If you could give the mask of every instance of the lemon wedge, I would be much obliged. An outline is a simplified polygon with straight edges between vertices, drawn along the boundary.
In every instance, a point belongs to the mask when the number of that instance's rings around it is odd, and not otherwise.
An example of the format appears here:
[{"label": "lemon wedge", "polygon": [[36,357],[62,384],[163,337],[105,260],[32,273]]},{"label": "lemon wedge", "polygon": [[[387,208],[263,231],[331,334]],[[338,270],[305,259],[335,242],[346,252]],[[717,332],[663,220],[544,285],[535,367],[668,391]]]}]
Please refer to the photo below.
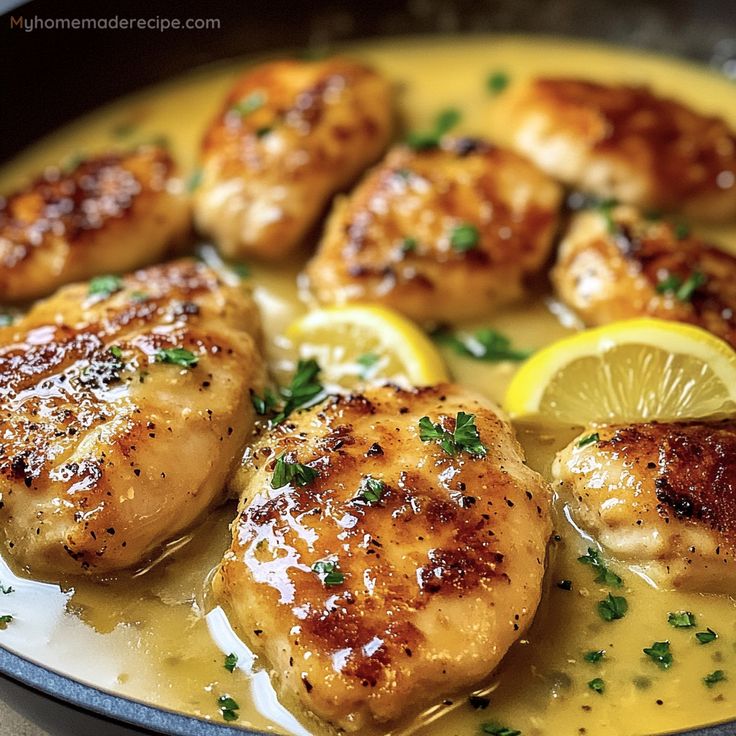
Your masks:
[{"label": "lemon wedge", "polygon": [[286,332],[286,337],[298,348],[299,358],[316,358],[322,369],[322,378],[325,383],[351,389],[366,383],[390,381],[413,386],[432,385],[449,379],[441,354],[428,337],[412,322],[393,310],[384,307],[354,305],[314,310],[293,322]]},{"label": "lemon wedge", "polygon": [[643,318],[624,321],[584,331],[556,342],[535,354],[518,370],[507,392],[504,408],[514,417],[536,414],[578,424],[664,420],[702,417],[736,410],[736,352],[726,343],[700,328],[675,322]]}]

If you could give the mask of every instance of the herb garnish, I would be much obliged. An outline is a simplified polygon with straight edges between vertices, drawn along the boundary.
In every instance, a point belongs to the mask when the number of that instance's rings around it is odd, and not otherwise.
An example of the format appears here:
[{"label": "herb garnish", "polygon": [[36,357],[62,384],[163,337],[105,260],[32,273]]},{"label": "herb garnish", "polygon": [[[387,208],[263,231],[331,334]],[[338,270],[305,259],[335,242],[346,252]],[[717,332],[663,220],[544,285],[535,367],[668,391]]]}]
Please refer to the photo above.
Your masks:
[{"label": "herb garnish", "polygon": [[202,181],[203,175],[203,169],[201,167],[194,170],[187,182],[187,191],[192,192],[196,190],[200,185]]},{"label": "herb garnish", "polygon": [[486,88],[494,96],[499,94],[507,88],[510,80],[508,74],[501,70],[497,70],[488,75],[486,79]]},{"label": "herb garnish", "polygon": [[476,226],[471,223],[463,222],[452,228],[450,235],[450,245],[455,251],[462,252],[466,252],[472,250],[478,245],[480,238],[479,232]]},{"label": "herb garnish", "polygon": [[491,328],[480,328],[472,334],[455,334],[446,329],[441,329],[434,332],[432,336],[437,342],[448,346],[461,355],[488,362],[499,362],[508,361],[519,362],[525,360],[532,354],[533,350],[518,349],[513,347],[510,339],[501,333]]},{"label": "herb garnish", "polygon": [[669,669],[673,662],[673,656],[670,650],[670,645],[669,641],[665,641],[661,642],[655,642],[649,647],[642,650],[649,657],[662,669]]},{"label": "herb garnish", "polygon": [[484,734],[490,734],[493,736],[521,736],[521,731],[517,730],[495,723],[486,723],[482,724],[481,731]]},{"label": "herb garnish", "polygon": [[110,346],[109,351],[112,355],[115,358],[119,361],[121,361],[123,356],[123,352],[121,348],[116,345],[112,345],[114,346]]},{"label": "herb garnish", "polygon": [[14,620],[12,615],[6,615],[8,614],[4,615],[0,615],[0,624],[2,628],[4,628],[10,623]]},{"label": "herb garnish", "polygon": [[715,670],[704,677],[703,681],[706,686],[710,688],[714,685],[719,682],[725,681],[727,678],[723,670]]},{"label": "herb garnish", "polygon": [[670,612],[668,616],[668,623],[675,628],[687,628],[694,627],[696,623],[695,617],[693,613],[688,611],[680,611],[678,612]]},{"label": "herb garnish", "polygon": [[386,489],[386,483],[369,475],[363,477],[360,484],[357,498],[370,505],[379,503]]},{"label": "herb garnish", "polygon": [[232,673],[237,665],[238,657],[236,653],[231,653],[225,657],[224,668],[228,671]]},{"label": "herb garnish", "polygon": [[605,655],[605,650],[592,650],[587,652],[583,655],[583,659],[587,662],[592,663],[597,663],[603,659]]},{"label": "herb garnish", "polygon": [[15,592],[13,587],[9,586],[5,586],[0,583],[0,593],[4,594],[5,595]]},{"label": "herb garnish", "polygon": [[599,601],[597,608],[600,616],[603,620],[610,622],[614,620],[622,619],[628,611],[628,604],[625,598],[621,596],[614,596],[609,593],[606,599]]},{"label": "herb garnish", "polygon": [[406,139],[406,143],[412,148],[416,150],[422,150],[439,146],[442,137],[457,125],[461,117],[460,113],[457,109],[451,108],[439,113],[434,123],[434,127],[426,131],[414,132],[409,133]]},{"label": "herb garnish", "polygon": [[218,706],[222,716],[226,722],[231,722],[238,719],[239,704],[231,697],[227,695],[223,695],[218,698]]},{"label": "herb garnish", "polygon": [[407,237],[402,240],[400,248],[401,252],[405,254],[416,251],[418,243],[416,239],[412,237]]},{"label": "herb garnish", "polygon": [[266,100],[265,96],[262,92],[256,91],[232,106],[231,111],[236,113],[242,116],[246,116],[259,109],[265,104]]},{"label": "herb garnish", "polygon": [[0,312],[0,327],[4,327],[12,325],[14,321],[14,319],[12,315],[4,312]]},{"label": "herb garnish", "polygon": [[106,298],[119,291],[123,288],[123,281],[119,276],[113,275],[101,275],[91,279],[89,283],[88,295]]},{"label": "herb garnish", "polygon": [[475,415],[462,412],[457,413],[454,432],[451,433],[443,428],[439,423],[433,424],[427,415],[419,420],[419,435],[422,442],[437,442],[447,454],[453,456],[463,451],[475,457],[484,457],[487,453],[487,449],[482,443],[475,422]]},{"label": "herb garnish", "polygon": [[374,353],[369,352],[361,355],[355,361],[361,366],[360,375],[360,379],[367,379],[372,375],[377,364],[380,359],[380,356]]},{"label": "herb garnish", "polygon": [[197,366],[199,359],[194,353],[184,348],[176,347],[178,348],[165,348],[158,351],[155,356],[155,362],[179,365],[185,368],[193,368]]},{"label": "herb garnish", "polygon": [[678,223],[674,228],[674,232],[675,236],[678,240],[682,240],[688,237],[690,233],[690,227],[685,223]]},{"label": "herb garnish", "polygon": [[319,476],[318,471],[311,467],[297,462],[292,462],[285,460],[283,455],[277,458],[270,486],[274,489],[278,489],[288,485],[294,485],[300,487],[306,486]]},{"label": "herb garnish", "polygon": [[278,408],[279,397],[284,404],[270,420],[271,427],[284,421],[294,410],[311,406],[323,391],[323,387],[318,378],[320,367],[314,359],[299,361],[296,371],[289,385],[278,388],[278,397],[271,391],[267,389],[262,398],[255,393],[251,393],[251,400],[258,414],[265,415]]},{"label": "herb garnish", "polygon": [[603,694],[605,690],[605,681],[601,678],[595,678],[587,683],[589,688],[595,692],[599,694]]},{"label": "herb garnish", "polygon": [[696,290],[707,282],[707,278],[702,272],[695,271],[684,281],[674,274],[670,274],[656,285],[656,292],[663,294],[671,294],[678,300],[684,302],[690,301]]},{"label": "herb garnish", "polygon": [[323,560],[313,564],[311,569],[318,575],[325,586],[335,586],[343,584],[345,580],[345,576],[340,570],[337,562]]},{"label": "herb garnish", "polygon": [[592,567],[597,573],[594,582],[601,583],[610,587],[621,587],[623,583],[622,578],[608,569],[599,552],[594,547],[588,547],[587,554],[577,558],[579,562]]},{"label": "herb garnish", "polygon": [[718,638],[718,635],[715,631],[708,627],[705,631],[695,633],[695,636],[701,645],[710,643]]},{"label": "herb garnish", "polygon": [[596,432],[583,436],[576,444],[576,448],[583,448],[589,445],[599,442],[600,436],[598,432]]},{"label": "herb garnish", "polygon": [[600,201],[596,204],[596,208],[602,215],[606,224],[606,228],[609,234],[615,234],[619,228],[613,216],[613,209],[619,205],[618,201],[614,199],[606,199]]}]

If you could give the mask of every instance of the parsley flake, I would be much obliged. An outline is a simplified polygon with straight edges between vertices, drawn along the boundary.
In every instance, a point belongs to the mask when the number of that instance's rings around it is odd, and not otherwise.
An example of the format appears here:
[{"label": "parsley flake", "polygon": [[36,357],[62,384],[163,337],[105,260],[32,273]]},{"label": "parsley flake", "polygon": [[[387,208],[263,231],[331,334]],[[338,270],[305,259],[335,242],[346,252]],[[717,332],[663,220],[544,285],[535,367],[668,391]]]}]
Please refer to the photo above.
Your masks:
[{"label": "parsley flake", "polygon": [[688,611],[681,611],[677,612],[670,612],[668,616],[668,623],[675,628],[687,628],[694,627],[696,622],[694,614]]},{"label": "parsley flake", "polygon": [[362,478],[359,488],[358,498],[366,503],[370,505],[374,505],[380,502],[383,495],[386,489],[386,483],[369,475]]},{"label": "parsley flake", "polygon": [[416,150],[423,150],[439,146],[442,137],[460,122],[461,114],[457,109],[451,108],[439,113],[432,128],[426,131],[414,132],[409,133],[406,139],[407,145]]},{"label": "parsley flake", "polygon": [[185,368],[193,368],[197,366],[199,359],[194,353],[184,348],[170,348],[160,349],[155,356],[155,362],[178,365]]},{"label": "parsley flake", "polygon": [[702,273],[698,271],[693,273],[684,281],[674,274],[671,274],[660,280],[656,287],[657,292],[663,294],[672,294],[678,301],[685,302],[689,302],[697,290],[707,282],[707,277]]},{"label": "parsley flake", "polygon": [[614,199],[606,199],[596,203],[596,208],[603,217],[606,224],[606,228],[609,234],[616,234],[618,230],[618,225],[613,216],[613,209],[619,205],[618,201]]},{"label": "parsley flake", "polygon": [[599,442],[600,438],[600,434],[596,432],[583,436],[576,444],[576,448],[583,448],[589,445]]},{"label": "parsley flake", "polygon": [[225,657],[224,668],[228,671],[232,673],[237,665],[238,657],[236,653],[231,653]]},{"label": "parsley flake", "polygon": [[622,619],[628,611],[628,604],[626,600],[623,596],[614,596],[609,593],[606,599],[599,601],[597,608],[600,617],[605,621],[610,622],[614,620]]},{"label": "parsley flake", "polygon": [[723,681],[727,680],[724,670],[715,670],[704,677],[703,681],[706,686],[710,688],[716,684]]},{"label": "parsley flake", "polygon": [[448,330],[442,329],[433,333],[433,338],[438,342],[451,348],[460,355],[491,363],[508,361],[517,362],[523,361],[530,357],[532,350],[514,348],[510,339],[501,333],[491,328],[480,328],[472,334],[455,334]]},{"label": "parsley flake", "polygon": [[292,462],[285,460],[283,455],[277,458],[270,486],[274,489],[278,489],[288,485],[294,485],[300,487],[308,485],[319,476],[318,471],[311,467],[297,462]]},{"label": "parsley flake", "polygon": [[486,723],[482,724],[481,731],[484,734],[490,734],[493,736],[521,736],[522,732],[496,723]]},{"label": "parsley flake", "polygon": [[14,319],[12,315],[5,312],[0,312],[0,327],[4,327],[12,325],[14,321]]},{"label": "parsley flake", "polygon": [[718,638],[718,635],[715,631],[708,627],[705,631],[695,633],[696,640],[697,639],[701,645],[707,644],[712,642]]},{"label": "parsley flake", "polygon": [[450,244],[453,249],[458,252],[466,252],[472,250],[478,245],[480,238],[479,232],[476,226],[471,223],[464,222],[457,225],[451,230],[450,237]]},{"label": "parsley flake", "polygon": [[14,588],[10,586],[5,586],[0,583],[0,593],[4,594],[5,595],[15,592]]},{"label": "parsley flake", "polygon": [[200,185],[202,181],[203,177],[203,168],[197,168],[190,176],[187,182],[187,191],[192,192],[196,190]]},{"label": "parsley flake", "polygon": [[415,238],[411,237],[407,237],[402,240],[400,247],[401,252],[405,254],[415,252],[418,246],[418,242]]},{"label": "parsley flake", "polygon": [[588,687],[595,692],[602,695],[605,690],[605,681],[601,678],[595,678],[587,683]]},{"label": "parsley flake", "polygon": [[3,628],[7,627],[7,625],[13,621],[13,616],[11,615],[5,614],[7,615],[0,615],[0,626]]},{"label": "parsley flake", "polygon": [[587,662],[592,663],[597,663],[601,661],[605,656],[605,650],[592,650],[587,652],[583,655],[583,659]]},{"label": "parsley flake", "polygon": [[674,232],[675,236],[678,240],[682,240],[688,237],[690,233],[690,227],[685,223],[678,223],[674,228]]},{"label": "parsley flake", "polygon": [[596,572],[595,582],[604,584],[610,587],[620,587],[624,584],[622,578],[608,569],[599,552],[594,547],[588,547],[587,554],[577,558],[579,562],[592,567]]},{"label": "parsley flake", "polygon": [[369,352],[361,355],[356,360],[357,364],[361,367],[360,372],[360,378],[364,380],[370,378],[374,372],[378,362],[380,360],[380,356],[374,353]]},{"label": "parsley flake", "polygon": [[227,722],[232,722],[238,719],[239,704],[231,697],[227,695],[221,695],[217,701],[220,712],[223,718]]},{"label": "parsley flake", "polygon": [[267,389],[262,398],[253,392],[251,398],[253,404],[259,414],[264,415],[275,411],[276,413],[270,420],[270,425],[274,426],[282,422],[295,410],[313,405],[320,397],[324,390],[319,378],[320,367],[314,359],[299,361],[294,375],[289,385],[278,388],[278,396]]},{"label": "parsley flake", "polygon": [[643,649],[643,652],[649,657],[663,670],[669,669],[673,663],[673,656],[670,650],[670,641],[664,641],[662,642],[655,642],[649,647]]},{"label": "parsley flake", "polygon": [[88,295],[106,298],[119,291],[123,288],[123,281],[118,275],[101,275],[91,279],[89,283]]},{"label": "parsley flake", "polygon": [[318,575],[325,586],[333,586],[342,585],[345,580],[345,576],[339,569],[338,563],[324,559],[313,564],[311,569]]},{"label": "parsley flake", "polygon": [[239,115],[244,117],[263,107],[266,101],[265,95],[259,91],[255,91],[232,106],[231,111],[236,113]]},{"label": "parsley flake", "polygon": [[439,423],[433,424],[427,415],[419,420],[419,434],[421,442],[437,442],[447,454],[453,456],[463,451],[475,457],[484,457],[487,453],[487,448],[482,444],[475,421],[475,415],[459,412],[456,417],[455,428],[452,433],[444,429]]},{"label": "parsley flake", "polygon": [[486,80],[486,88],[491,95],[496,96],[505,90],[509,86],[510,79],[507,73],[501,70],[497,70],[489,74]]}]

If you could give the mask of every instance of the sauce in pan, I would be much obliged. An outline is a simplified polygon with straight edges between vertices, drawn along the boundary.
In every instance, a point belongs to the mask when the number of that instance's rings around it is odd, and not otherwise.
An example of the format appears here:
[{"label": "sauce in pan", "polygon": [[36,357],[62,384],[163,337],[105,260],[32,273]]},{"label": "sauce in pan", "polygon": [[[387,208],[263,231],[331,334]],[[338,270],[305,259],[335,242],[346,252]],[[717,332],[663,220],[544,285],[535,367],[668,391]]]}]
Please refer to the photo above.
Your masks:
[{"label": "sauce in pan", "polygon": [[[655,733],[736,718],[736,601],[735,597],[658,591],[631,571],[618,568],[630,608],[624,620],[606,623],[596,614],[596,603],[608,592],[576,558],[585,553],[586,541],[558,504],[545,593],[534,627],[516,644],[481,694],[491,701],[484,710],[474,710],[465,693],[394,729],[390,733],[447,736],[479,733],[482,723],[498,723],[525,735]],[[229,543],[228,525],[235,513],[233,504],[216,511],[188,537],[170,546],[162,560],[145,572],[97,582],[75,578],[60,586],[30,580],[0,561],[1,596],[0,613],[14,617],[0,633],[0,643],[44,665],[108,690],[166,708],[221,721],[217,698],[228,693],[240,704],[238,724],[281,733],[318,733],[315,722],[292,715],[278,703],[267,676],[232,631],[209,591],[209,575]],[[494,95],[487,82],[490,75],[506,75],[510,85],[533,74],[561,74],[605,80],[646,83],[699,109],[721,115],[736,128],[736,96],[732,82],[684,63],[595,45],[537,38],[480,36],[445,40],[403,40],[348,47],[345,51],[376,66],[397,84],[400,109],[407,127],[426,127],[441,108],[454,107],[463,112],[459,131],[505,142],[506,130],[494,114]],[[95,152],[165,138],[187,176],[194,172],[200,135],[235,78],[249,61],[205,69],[124,99],[68,126],[21,154],[0,173],[0,192],[14,189],[44,167]],[[281,369],[290,356],[279,335],[288,323],[305,309],[296,289],[296,276],[304,261],[299,257],[289,266],[253,266],[251,279],[262,310],[273,367]],[[512,336],[519,347],[535,349],[575,329],[575,319],[558,307],[543,289],[536,298],[480,321]],[[576,434],[574,428],[546,426],[544,422],[527,421],[516,426],[532,467],[548,475],[552,456]],[[454,378],[500,402],[515,365],[481,363],[446,353]],[[663,671],[641,652],[644,647],[669,639],[675,664]],[[669,611],[693,611],[697,627],[676,629],[667,624]],[[721,228],[709,233],[736,252],[736,227]],[[701,645],[694,634],[709,627],[718,633],[716,641]],[[702,679],[713,670],[724,670],[727,679],[710,687]],[[224,666],[226,654],[238,653],[238,665],[231,674]],[[599,662],[585,661],[585,652],[606,650]],[[603,694],[588,685],[596,677],[606,680]]]}]

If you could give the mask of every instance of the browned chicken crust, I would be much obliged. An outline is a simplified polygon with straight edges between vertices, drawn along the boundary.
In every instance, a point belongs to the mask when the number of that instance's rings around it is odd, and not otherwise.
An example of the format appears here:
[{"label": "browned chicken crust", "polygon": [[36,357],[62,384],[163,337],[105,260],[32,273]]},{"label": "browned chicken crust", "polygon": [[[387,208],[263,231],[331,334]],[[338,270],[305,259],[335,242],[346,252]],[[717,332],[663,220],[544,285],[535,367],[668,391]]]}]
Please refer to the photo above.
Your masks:
[{"label": "browned chicken crust", "polygon": [[648,220],[633,208],[622,206],[608,212],[586,211],[575,216],[560,246],[557,262],[552,272],[552,280],[561,299],[578,313],[588,325],[597,325],[639,316],[649,316],[694,324],[710,331],[736,347],[736,258],[676,225],[663,220]]},{"label": "browned chicken crust", "polygon": [[331,196],[351,183],[364,168],[376,160],[388,144],[393,122],[392,90],[388,82],[367,66],[344,58],[333,58],[321,61],[281,60],[255,67],[235,84],[205,136],[202,145],[203,179],[195,194],[195,219],[200,230],[213,237],[226,255],[279,259],[295,249],[325,209]]},{"label": "browned chicken crust", "polygon": [[49,169],[25,189],[0,200],[0,303],[23,301],[48,295],[61,285],[103,273],[125,272],[161,259],[169,246],[179,244],[189,231],[190,217],[187,199],[180,194],[181,182],[175,179],[175,165],[167,151],[154,147],[144,147],[134,152],[123,154],[112,153],[82,161],[68,173],[55,168]]},{"label": "browned chicken crust", "polygon": [[568,78],[537,78],[508,97],[508,121],[514,130],[514,145],[545,171],[568,184],[589,192],[639,206],[679,210],[693,217],[714,220],[736,219],[736,134],[723,119],[698,112],[675,100],[659,96],[646,86],[609,85]]},{"label": "browned chicken crust", "polygon": [[556,473],[568,488],[571,506],[578,521],[618,558],[640,566],[660,585],[705,591],[733,592],[736,582],[736,421],[731,419],[714,422],[649,423],[596,429],[600,440],[581,448],[574,442],[558,456]]},{"label": "browned chicken crust", "polygon": [[[486,400],[457,386],[444,385],[407,391],[391,386],[375,388],[363,395],[337,397],[288,421],[256,445],[248,459],[252,467],[236,478],[242,494],[240,513],[233,526],[233,544],[214,579],[217,596],[226,604],[242,636],[269,659],[282,694],[349,732],[392,719],[489,676],[512,642],[528,627],[539,602],[547,539],[550,532],[548,488],[539,475],[524,465],[523,453],[510,428]],[[420,440],[418,422],[423,415],[453,432],[458,411],[473,413],[481,440],[487,448],[487,457],[475,457],[463,452],[451,457],[437,444]],[[310,466],[319,476],[304,486],[270,487],[278,457]],[[336,584],[323,582],[312,566],[331,560],[344,578]],[[385,484],[375,504],[360,495],[367,477]]]},{"label": "browned chicken crust", "polygon": [[[222,499],[224,481],[239,459],[255,420],[248,389],[259,390],[265,378],[258,345],[260,328],[255,306],[241,285],[227,284],[213,270],[192,261],[180,261],[139,271],[125,278],[119,291],[90,295],[87,283],[66,287],[51,299],[38,303],[18,324],[0,329],[0,477],[3,481],[0,514],[9,553],[35,574],[57,578],[65,573],[104,573],[136,565],[188,528],[203,512]],[[182,348],[199,361],[195,367],[161,362],[160,350]]]},{"label": "browned chicken crust", "polygon": [[419,151],[402,146],[391,151],[384,162],[374,169],[350,196],[336,202],[318,251],[306,269],[312,290],[322,303],[367,302],[386,304],[419,321],[463,319],[483,315],[495,306],[512,300],[522,295],[524,279],[540,269],[548,257],[558,221],[561,188],[520,156],[478,140],[445,140],[442,147]]}]

